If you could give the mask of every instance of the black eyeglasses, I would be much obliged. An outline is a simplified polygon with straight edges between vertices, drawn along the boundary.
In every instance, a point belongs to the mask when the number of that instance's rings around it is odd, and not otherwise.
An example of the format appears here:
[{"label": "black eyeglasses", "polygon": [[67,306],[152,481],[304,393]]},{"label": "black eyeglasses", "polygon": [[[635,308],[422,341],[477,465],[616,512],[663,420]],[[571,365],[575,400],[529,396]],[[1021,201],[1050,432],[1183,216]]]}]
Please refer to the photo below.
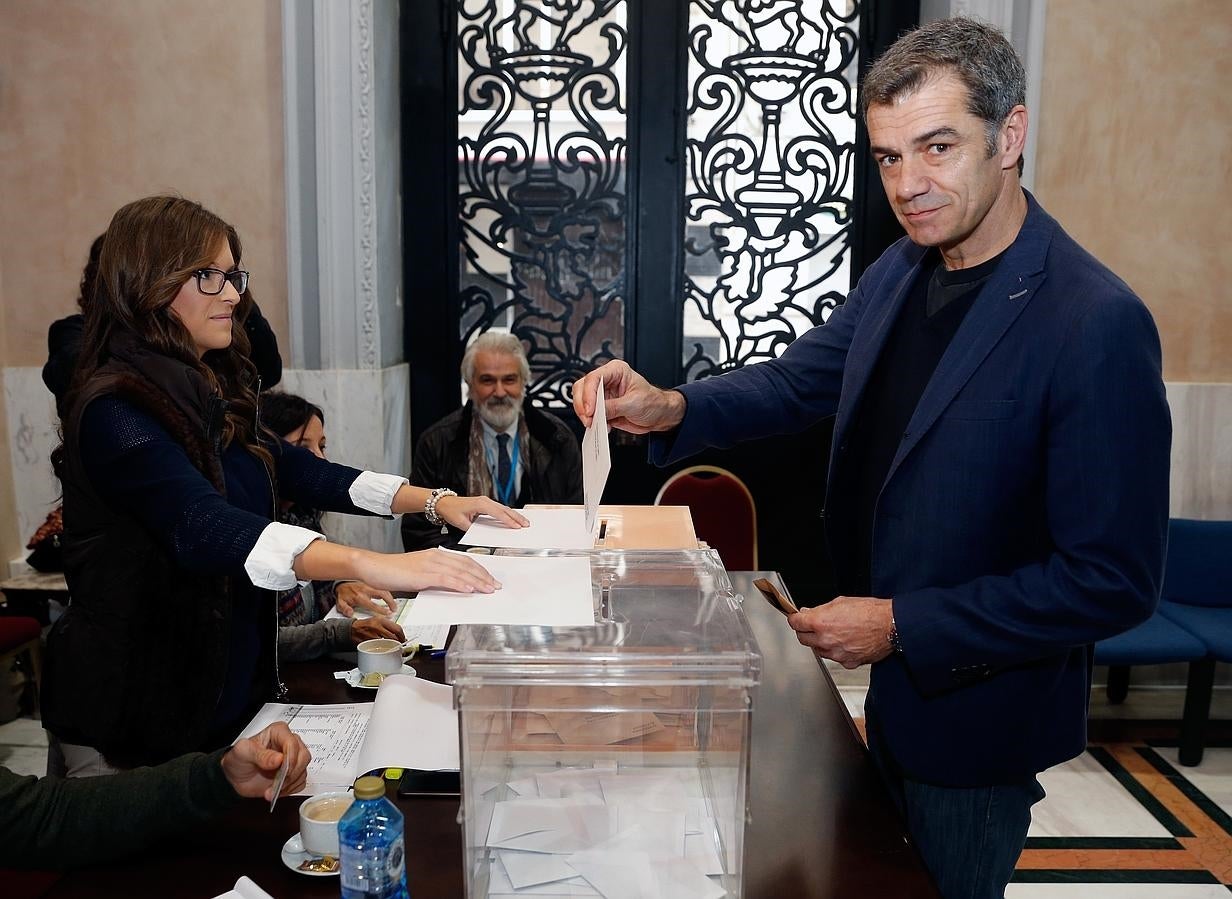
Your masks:
[{"label": "black eyeglasses", "polygon": [[233,285],[238,294],[243,294],[247,288],[249,279],[249,272],[241,270],[227,272],[214,268],[205,268],[194,272],[199,291],[207,295],[216,295],[221,293],[228,281]]}]

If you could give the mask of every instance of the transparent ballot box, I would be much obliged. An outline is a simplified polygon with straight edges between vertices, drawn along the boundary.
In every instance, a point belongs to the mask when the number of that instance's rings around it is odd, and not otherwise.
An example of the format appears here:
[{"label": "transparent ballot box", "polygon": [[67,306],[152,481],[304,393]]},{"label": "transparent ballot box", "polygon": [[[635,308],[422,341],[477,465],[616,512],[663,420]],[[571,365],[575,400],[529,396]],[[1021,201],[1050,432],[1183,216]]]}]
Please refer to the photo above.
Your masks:
[{"label": "transparent ballot box", "polygon": [[592,627],[462,626],[446,659],[461,731],[462,819],[468,897],[597,896],[740,897],[751,718],[762,659],[736,593],[715,552],[695,551],[501,552],[510,555],[589,555],[596,624]]}]

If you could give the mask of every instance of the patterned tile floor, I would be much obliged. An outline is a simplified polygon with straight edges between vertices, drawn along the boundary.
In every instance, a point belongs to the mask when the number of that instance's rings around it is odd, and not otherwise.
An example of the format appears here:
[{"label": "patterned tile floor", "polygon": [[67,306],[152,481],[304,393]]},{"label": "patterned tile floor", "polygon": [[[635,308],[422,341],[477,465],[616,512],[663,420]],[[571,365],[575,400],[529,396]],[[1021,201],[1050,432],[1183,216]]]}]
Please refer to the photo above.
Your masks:
[{"label": "patterned tile floor", "polygon": [[[1199,767],[1180,767],[1174,742],[1184,690],[1163,688],[1134,690],[1124,705],[1110,707],[1100,694],[1092,694],[1092,744],[1085,754],[1040,775],[1048,796],[1035,808],[1026,848],[1006,894],[1007,899],[1212,899],[1232,896],[1232,749],[1226,725],[1219,728]],[[866,685],[857,674],[831,669],[846,705],[860,725]],[[1212,715],[1220,723],[1232,717],[1232,691],[1217,690]]]}]

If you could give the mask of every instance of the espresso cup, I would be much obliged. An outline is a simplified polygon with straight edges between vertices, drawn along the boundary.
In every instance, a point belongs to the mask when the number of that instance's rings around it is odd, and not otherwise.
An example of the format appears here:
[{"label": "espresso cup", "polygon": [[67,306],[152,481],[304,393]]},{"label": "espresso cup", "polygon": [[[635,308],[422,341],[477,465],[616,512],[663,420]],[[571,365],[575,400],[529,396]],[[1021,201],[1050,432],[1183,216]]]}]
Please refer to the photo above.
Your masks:
[{"label": "espresso cup", "polygon": [[339,856],[338,822],[353,801],[353,795],[346,791],[319,793],[305,800],[299,808],[300,833],[305,852],[315,856]]},{"label": "espresso cup", "polygon": [[401,643],[392,639],[381,638],[363,641],[357,645],[357,664],[362,675],[375,672],[388,675],[401,672],[403,662],[403,648]]}]

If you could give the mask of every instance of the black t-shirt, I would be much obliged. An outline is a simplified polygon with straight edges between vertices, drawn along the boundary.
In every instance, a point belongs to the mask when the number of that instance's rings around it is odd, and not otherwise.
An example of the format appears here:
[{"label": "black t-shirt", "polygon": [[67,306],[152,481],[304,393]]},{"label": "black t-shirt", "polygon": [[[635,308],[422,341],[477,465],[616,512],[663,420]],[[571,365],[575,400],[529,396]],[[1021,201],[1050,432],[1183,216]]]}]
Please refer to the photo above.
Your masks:
[{"label": "black t-shirt", "polygon": [[873,527],[877,501],[890,467],[924,389],[982,287],[1001,260],[1003,253],[977,266],[953,271],[945,270],[938,252],[934,250],[927,257],[893,326],[854,413],[847,440],[839,447],[826,513],[826,529],[833,553],[837,588],[840,595],[872,596],[871,577]]}]

